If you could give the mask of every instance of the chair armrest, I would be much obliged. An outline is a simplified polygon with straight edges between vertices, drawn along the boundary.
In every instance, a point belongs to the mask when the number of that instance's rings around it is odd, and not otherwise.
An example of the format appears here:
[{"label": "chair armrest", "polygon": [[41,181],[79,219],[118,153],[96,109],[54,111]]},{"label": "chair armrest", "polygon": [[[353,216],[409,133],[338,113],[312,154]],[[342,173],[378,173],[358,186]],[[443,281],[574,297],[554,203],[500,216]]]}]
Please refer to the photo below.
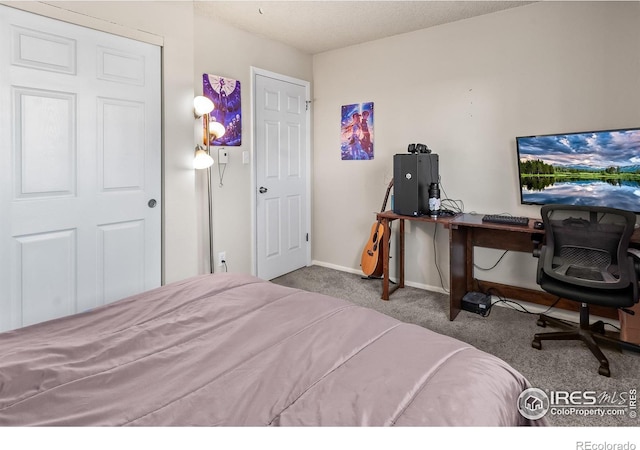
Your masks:
[{"label": "chair armrest", "polygon": [[628,247],[627,252],[635,258],[633,259],[640,259],[640,250],[635,248],[629,248]]},{"label": "chair armrest", "polygon": [[628,255],[630,255],[634,263],[634,266],[636,273],[640,274],[640,250],[638,249],[632,248],[628,248],[627,251]]},{"label": "chair armrest", "polygon": [[541,283],[544,273],[545,253],[546,255],[547,247],[543,246],[538,249],[534,250],[533,256],[539,259],[538,260],[536,270],[536,281],[539,285]]},{"label": "chair armrest", "polygon": [[541,251],[541,245],[543,241],[544,235],[537,233],[533,233],[531,236],[531,240],[533,245],[532,256],[538,258],[539,258]]}]

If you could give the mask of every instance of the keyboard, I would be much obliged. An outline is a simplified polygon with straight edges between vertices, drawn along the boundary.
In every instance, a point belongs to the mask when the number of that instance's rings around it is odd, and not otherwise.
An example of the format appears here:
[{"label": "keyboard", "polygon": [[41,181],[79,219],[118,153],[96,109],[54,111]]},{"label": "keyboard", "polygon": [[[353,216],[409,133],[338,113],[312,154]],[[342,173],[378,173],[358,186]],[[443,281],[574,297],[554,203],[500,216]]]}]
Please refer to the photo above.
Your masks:
[{"label": "keyboard", "polygon": [[491,214],[483,215],[482,221],[492,223],[507,225],[522,226],[528,226],[529,222],[529,218],[525,217],[506,215]]}]

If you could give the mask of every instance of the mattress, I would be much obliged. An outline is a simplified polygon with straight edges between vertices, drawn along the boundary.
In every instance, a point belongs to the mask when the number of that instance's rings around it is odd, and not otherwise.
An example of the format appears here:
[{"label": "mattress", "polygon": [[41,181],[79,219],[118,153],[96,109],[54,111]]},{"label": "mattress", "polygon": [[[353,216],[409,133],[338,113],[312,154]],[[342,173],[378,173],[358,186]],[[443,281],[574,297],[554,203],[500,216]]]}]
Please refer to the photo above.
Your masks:
[{"label": "mattress", "polygon": [[171,284],[83,313],[0,334],[0,426],[497,426],[540,425],[544,422],[525,419],[517,409],[519,395],[530,386],[526,378],[505,362],[466,343],[390,317],[341,299],[281,286],[248,275],[236,274],[202,275]]}]

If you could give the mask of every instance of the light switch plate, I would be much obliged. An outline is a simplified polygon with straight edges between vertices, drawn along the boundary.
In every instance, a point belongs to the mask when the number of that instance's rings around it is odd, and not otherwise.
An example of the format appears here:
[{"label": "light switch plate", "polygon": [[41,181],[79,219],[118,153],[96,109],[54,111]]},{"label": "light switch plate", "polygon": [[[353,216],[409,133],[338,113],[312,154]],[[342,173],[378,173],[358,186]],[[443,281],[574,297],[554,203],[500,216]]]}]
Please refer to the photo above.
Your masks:
[{"label": "light switch plate", "polygon": [[218,151],[218,164],[226,164],[229,162],[229,158],[228,151],[224,148],[220,148]]}]

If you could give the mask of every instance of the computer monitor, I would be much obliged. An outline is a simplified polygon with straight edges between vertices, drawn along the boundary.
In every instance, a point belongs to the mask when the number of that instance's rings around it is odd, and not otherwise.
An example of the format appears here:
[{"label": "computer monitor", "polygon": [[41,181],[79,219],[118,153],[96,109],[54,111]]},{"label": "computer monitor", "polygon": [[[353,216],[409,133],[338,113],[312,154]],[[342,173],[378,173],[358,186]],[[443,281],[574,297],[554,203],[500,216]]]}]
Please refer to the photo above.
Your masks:
[{"label": "computer monitor", "polygon": [[518,160],[521,203],[538,205],[549,204],[560,204],[606,206],[640,213],[640,128],[623,129],[516,137]]}]

